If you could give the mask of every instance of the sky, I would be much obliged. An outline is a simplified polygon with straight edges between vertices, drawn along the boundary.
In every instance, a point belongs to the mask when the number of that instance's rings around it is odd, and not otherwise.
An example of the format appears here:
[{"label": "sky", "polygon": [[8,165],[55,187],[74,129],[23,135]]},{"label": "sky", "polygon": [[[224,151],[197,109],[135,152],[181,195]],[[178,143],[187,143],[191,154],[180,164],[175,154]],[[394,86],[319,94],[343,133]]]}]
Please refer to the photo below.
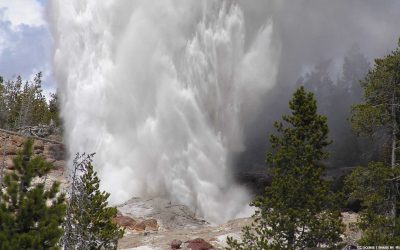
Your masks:
[{"label": "sky", "polygon": [[14,79],[17,75],[21,75],[26,80],[31,79],[37,72],[43,72],[43,85],[46,90],[46,94],[55,91],[55,86],[52,74],[51,64],[52,52],[52,39],[45,17],[45,5],[47,0],[0,0],[0,75],[6,79]]}]

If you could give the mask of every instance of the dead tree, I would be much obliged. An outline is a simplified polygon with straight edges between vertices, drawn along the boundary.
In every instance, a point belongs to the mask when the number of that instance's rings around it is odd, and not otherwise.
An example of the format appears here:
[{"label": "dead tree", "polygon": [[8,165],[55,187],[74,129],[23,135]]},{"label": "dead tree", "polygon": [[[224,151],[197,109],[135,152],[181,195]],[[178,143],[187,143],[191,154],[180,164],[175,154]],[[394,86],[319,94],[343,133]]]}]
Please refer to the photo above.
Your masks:
[{"label": "dead tree", "polygon": [[69,192],[68,191],[69,200],[64,227],[64,236],[62,240],[62,244],[66,250],[73,249],[87,249],[87,241],[82,237],[84,229],[78,226],[74,222],[74,215],[77,213],[83,213],[82,209],[77,209],[75,208],[83,207],[85,202],[88,202],[84,188],[83,184],[80,180],[80,177],[86,170],[85,166],[91,163],[94,153],[90,154],[81,154],[77,153],[73,162],[73,171],[70,177],[70,182],[71,184]]}]

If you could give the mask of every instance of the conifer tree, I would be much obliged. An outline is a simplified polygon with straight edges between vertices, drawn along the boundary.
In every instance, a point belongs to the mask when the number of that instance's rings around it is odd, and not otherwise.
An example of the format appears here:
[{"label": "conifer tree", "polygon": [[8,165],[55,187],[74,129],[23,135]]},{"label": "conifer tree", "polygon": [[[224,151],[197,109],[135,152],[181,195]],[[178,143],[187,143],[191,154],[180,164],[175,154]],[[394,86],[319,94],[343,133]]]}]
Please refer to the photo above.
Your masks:
[{"label": "conifer tree", "polygon": [[[399,163],[398,158],[399,138],[400,132],[399,128],[400,116],[400,39],[398,47],[389,54],[381,58],[375,60],[374,66],[368,73],[362,82],[362,86],[364,90],[364,102],[354,106],[352,112],[352,122],[353,128],[357,133],[371,136],[379,139],[375,141],[381,142],[381,147],[387,150],[383,152],[384,164],[387,169],[383,172],[386,176],[379,174],[374,176],[381,179],[377,181],[382,185],[376,186],[372,181],[368,187],[370,192],[359,198],[362,200],[365,209],[362,213],[361,219],[359,225],[364,228],[364,231],[380,231],[388,234],[381,237],[381,241],[377,242],[368,233],[364,234],[362,241],[366,244],[372,243],[386,245],[394,240],[400,244],[399,205]],[[349,185],[353,188],[352,195],[356,195],[363,188],[367,186],[358,186],[353,183],[366,183],[369,178],[368,174],[372,173],[376,174],[383,170],[382,164],[372,163],[367,167],[359,167],[348,180]],[[376,195],[383,196],[386,206],[380,206],[380,210],[372,209],[370,201],[376,199]],[[385,187],[386,192],[381,192],[381,187]]]},{"label": "conifer tree", "polygon": [[[351,175],[346,178],[346,188],[351,192],[351,197],[360,201],[361,201],[362,210],[359,213],[359,218],[357,222],[358,227],[363,231],[362,236],[358,243],[364,246],[376,246],[389,245],[396,246],[400,244],[400,237],[399,218],[397,217],[396,227],[393,231],[392,224],[392,217],[388,215],[392,207],[390,196],[392,190],[390,181],[395,173],[394,173],[392,169],[382,162],[370,162],[366,167],[362,166],[356,168]],[[400,175],[399,171],[397,169],[397,175]]]},{"label": "conifer tree", "polygon": [[72,184],[70,196],[70,203],[67,212],[65,228],[65,235],[63,240],[65,249],[80,249],[84,250],[97,249],[116,249],[118,241],[124,234],[124,230],[111,220],[117,215],[117,209],[113,207],[109,207],[107,201],[110,194],[99,189],[100,184],[100,180],[93,168],[92,161],[93,154],[83,155],[77,154],[74,163],[74,172],[72,178]]},{"label": "conifer tree", "polygon": [[297,249],[314,248],[324,246],[335,248],[341,240],[340,235],[342,231],[341,215],[335,204],[335,198],[329,189],[329,183],[321,178],[325,168],[322,163],[329,155],[324,149],[329,145],[327,119],[317,113],[317,106],[313,94],[305,91],[301,86],[295,93],[289,104],[292,114],[288,116],[283,116],[283,122],[276,122],[275,126],[279,134],[271,136],[270,140],[273,150],[267,156],[267,163],[272,169],[272,184],[267,187],[263,196],[256,199],[252,204],[257,210],[254,216],[255,220],[252,226],[244,228],[241,242],[228,238],[229,249]]},{"label": "conifer tree", "polygon": [[0,194],[0,250],[28,249],[59,249],[59,240],[63,233],[61,226],[63,222],[66,207],[64,195],[59,193],[59,183],[54,182],[50,188],[45,188],[44,183],[33,184],[32,179],[44,176],[51,170],[52,164],[46,161],[41,157],[32,158],[32,150],[33,140],[28,140],[24,145],[23,149],[14,160],[15,172],[7,173],[4,177]]}]

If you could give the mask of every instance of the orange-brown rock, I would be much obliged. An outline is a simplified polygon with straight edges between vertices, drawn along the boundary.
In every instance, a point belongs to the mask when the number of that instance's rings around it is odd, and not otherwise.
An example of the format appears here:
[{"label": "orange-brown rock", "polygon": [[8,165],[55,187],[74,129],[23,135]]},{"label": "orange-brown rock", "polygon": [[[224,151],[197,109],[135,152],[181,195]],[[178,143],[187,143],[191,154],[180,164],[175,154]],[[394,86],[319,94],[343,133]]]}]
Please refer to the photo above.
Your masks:
[{"label": "orange-brown rock", "polygon": [[130,229],[134,229],[134,228],[137,223],[135,220],[130,217],[121,215],[117,215],[114,219],[113,217],[113,222],[117,224],[122,227],[124,227]]},{"label": "orange-brown rock", "polygon": [[145,231],[146,227],[143,221],[141,222],[136,224],[132,229],[133,230],[141,232],[141,231]]},{"label": "orange-brown rock", "polygon": [[52,162],[55,169],[60,169],[64,168],[65,164],[66,164],[65,161],[61,160],[62,161],[55,161],[55,159],[53,163],[52,160],[48,160],[51,162]]},{"label": "orange-brown rock", "polygon": [[[17,155],[18,151],[22,150],[23,144],[27,139],[28,137],[21,135],[17,135],[12,132],[0,131],[0,168],[2,165],[4,160],[5,165],[5,169],[12,170],[14,169],[13,162],[13,158]],[[65,152],[64,147],[61,142],[54,142],[46,140],[34,139],[33,150],[34,156],[42,156],[46,160],[54,164],[56,169],[61,169],[65,167]],[[5,159],[2,158],[5,154]]]},{"label": "orange-brown rock", "polygon": [[49,144],[45,149],[45,155],[46,153],[47,157],[52,158],[56,160],[64,160],[65,158],[65,150],[63,145],[61,144]]},{"label": "orange-brown rock", "polygon": [[190,243],[187,245],[187,249],[196,250],[210,250],[215,248],[211,245],[211,244],[207,242],[203,239],[199,238],[196,238],[196,239],[188,241],[187,243]]},{"label": "orange-brown rock", "polygon": [[33,149],[36,150],[42,150],[43,152],[44,148],[44,142],[40,140],[35,140],[33,145]]},{"label": "orange-brown rock", "polygon": [[19,148],[15,145],[7,145],[5,148],[5,154],[8,156],[16,155],[18,152]]},{"label": "orange-brown rock", "polygon": [[128,216],[125,216],[121,214],[118,214],[117,216],[113,218],[113,222],[119,225],[119,226],[127,228],[127,229],[141,232],[146,230],[153,231],[157,231],[159,228],[159,226],[156,219],[149,219],[138,222],[138,221]]},{"label": "orange-brown rock", "polygon": [[156,219],[148,219],[142,222],[145,224],[146,231],[147,230],[157,231],[159,228],[159,227],[158,223]]},{"label": "orange-brown rock", "polygon": [[174,239],[171,243],[171,249],[175,250],[176,249],[180,249],[183,242],[180,240]]},{"label": "orange-brown rock", "polygon": [[139,222],[128,216],[120,215],[118,215],[114,218],[113,219],[114,223],[118,224],[119,226],[124,227],[130,230],[139,231],[139,232],[147,230],[152,231],[157,231],[159,227],[157,221],[154,219],[150,219]]},{"label": "orange-brown rock", "polygon": [[12,143],[13,144],[18,147],[21,147],[26,139],[27,138],[21,137],[23,136],[12,135],[10,138],[10,139]]},{"label": "orange-brown rock", "polygon": [[[5,163],[5,165],[6,169],[13,170],[14,170],[15,166],[13,160],[14,159],[8,158],[7,158],[4,163]],[[0,163],[1,164],[3,164],[3,162]]]}]

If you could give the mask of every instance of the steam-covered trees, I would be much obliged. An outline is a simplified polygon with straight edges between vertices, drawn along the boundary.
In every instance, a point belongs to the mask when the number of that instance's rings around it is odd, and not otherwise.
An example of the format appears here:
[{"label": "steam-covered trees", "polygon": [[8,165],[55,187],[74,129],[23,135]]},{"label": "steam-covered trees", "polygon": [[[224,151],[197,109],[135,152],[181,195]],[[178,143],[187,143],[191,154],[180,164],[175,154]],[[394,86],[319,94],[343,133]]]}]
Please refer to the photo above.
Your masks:
[{"label": "steam-covered trees", "polygon": [[63,241],[65,249],[77,249],[81,250],[100,249],[116,249],[118,241],[123,235],[124,231],[116,224],[112,220],[117,214],[117,209],[112,207],[108,207],[108,199],[110,194],[99,190],[100,181],[96,173],[93,169],[92,158],[94,154],[86,155],[81,155],[77,154],[74,163],[74,172],[72,178],[72,183],[70,195],[70,201],[67,213],[65,227],[65,233]]},{"label": "steam-covered trees", "polygon": [[25,143],[23,150],[14,160],[15,172],[6,174],[3,180],[0,192],[0,249],[4,250],[21,249],[59,249],[58,244],[63,231],[60,225],[63,222],[65,213],[65,200],[63,195],[59,193],[59,185],[56,181],[50,188],[45,188],[44,183],[33,184],[32,179],[46,175],[50,171],[52,167],[51,163],[47,162],[41,157],[32,158],[32,146],[33,142],[30,140]]},{"label": "steam-covered trees", "polygon": [[315,69],[298,80],[298,83],[314,93],[319,104],[319,111],[324,115],[329,117],[328,125],[329,125],[331,138],[335,138],[335,143],[328,147],[331,153],[331,157],[329,161],[331,167],[335,168],[350,167],[365,163],[374,156],[374,151],[370,143],[366,143],[366,138],[359,138],[354,134],[348,121],[350,114],[351,106],[361,101],[362,93],[360,82],[365,76],[369,69],[369,63],[366,57],[362,54],[357,46],[353,46],[347,53],[344,59],[341,74],[336,81],[331,80],[330,69],[332,66],[331,60],[326,60],[315,66]]},{"label": "steam-covered trees", "polygon": [[229,249],[301,249],[318,247],[324,245],[334,247],[341,241],[340,235],[342,231],[341,214],[336,208],[334,195],[329,191],[329,183],[322,179],[324,168],[322,161],[328,157],[325,147],[329,145],[327,119],[317,113],[317,106],[313,94],[305,91],[301,86],[295,93],[289,105],[293,113],[289,116],[283,116],[283,122],[276,122],[275,126],[279,134],[271,136],[270,140],[273,148],[272,152],[267,155],[267,163],[272,169],[272,184],[267,187],[263,196],[258,198],[253,204],[258,209],[254,216],[255,222],[252,227],[244,228],[242,242],[228,238]]},{"label": "steam-covered trees", "polygon": [[[374,244],[385,244],[393,242],[400,243],[400,228],[398,224],[399,217],[398,213],[399,207],[399,175],[398,159],[399,135],[400,109],[400,40],[399,47],[384,57],[376,60],[373,69],[369,71],[362,85],[364,89],[364,102],[353,107],[352,123],[353,127],[359,134],[366,134],[371,136],[378,135],[383,142],[382,146],[389,145],[386,160],[387,168],[385,176],[379,175],[375,177],[380,178],[380,186],[370,184],[369,189],[372,191],[360,197],[367,209],[363,212],[360,223],[363,224],[366,232],[377,231],[390,233],[379,242],[374,242]],[[370,164],[367,169],[361,168],[354,172],[351,178],[352,182],[364,182],[369,178],[368,173],[377,173],[376,168],[384,169],[381,164]],[[383,195],[389,202],[387,206],[382,206],[380,210],[372,209],[369,200],[376,199],[375,194]],[[374,238],[368,233],[363,236],[362,242],[368,243],[372,243]],[[359,193],[362,186],[353,185],[354,189],[353,194]],[[383,185],[387,191],[384,193],[380,192]],[[386,216],[387,220],[380,220]],[[370,215],[372,210],[375,216]],[[392,239],[390,242],[384,239]]]},{"label": "steam-covered trees", "polygon": [[332,108],[329,113],[326,114],[331,122],[329,124],[331,131],[331,135],[333,138],[337,138],[331,148],[334,167],[351,167],[366,163],[374,157],[375,149],[371,143],[365,138],[360,138],[356,136],[352,130],[351,125],[348,121],[351,115],[351,107],[355,104],[360,102],[362,98],[362,89],[359,82],[365,77],[369,69],[370,65],[366,57],[360,52],[358,47],[354,46],[345,57],[342,69],[342,76],[338,79],[336,88],[331,97]]},{"label": "steam-covered trees", "polygon": [[[359,47],[355,45],[349,50],[347,54],[344,58],[344,62],[342,68],[342,75],[337,83],[338,87],[343,94],[346,94],[346,105],[361,101],[362,97],[362,89],[360,85],[360,81],[364,78],[370,68],[370,64],[368,60],[360,51]],[[347,115],[349,111],[345,113]],[[348,109],[348,106],[345,108]]]}]

